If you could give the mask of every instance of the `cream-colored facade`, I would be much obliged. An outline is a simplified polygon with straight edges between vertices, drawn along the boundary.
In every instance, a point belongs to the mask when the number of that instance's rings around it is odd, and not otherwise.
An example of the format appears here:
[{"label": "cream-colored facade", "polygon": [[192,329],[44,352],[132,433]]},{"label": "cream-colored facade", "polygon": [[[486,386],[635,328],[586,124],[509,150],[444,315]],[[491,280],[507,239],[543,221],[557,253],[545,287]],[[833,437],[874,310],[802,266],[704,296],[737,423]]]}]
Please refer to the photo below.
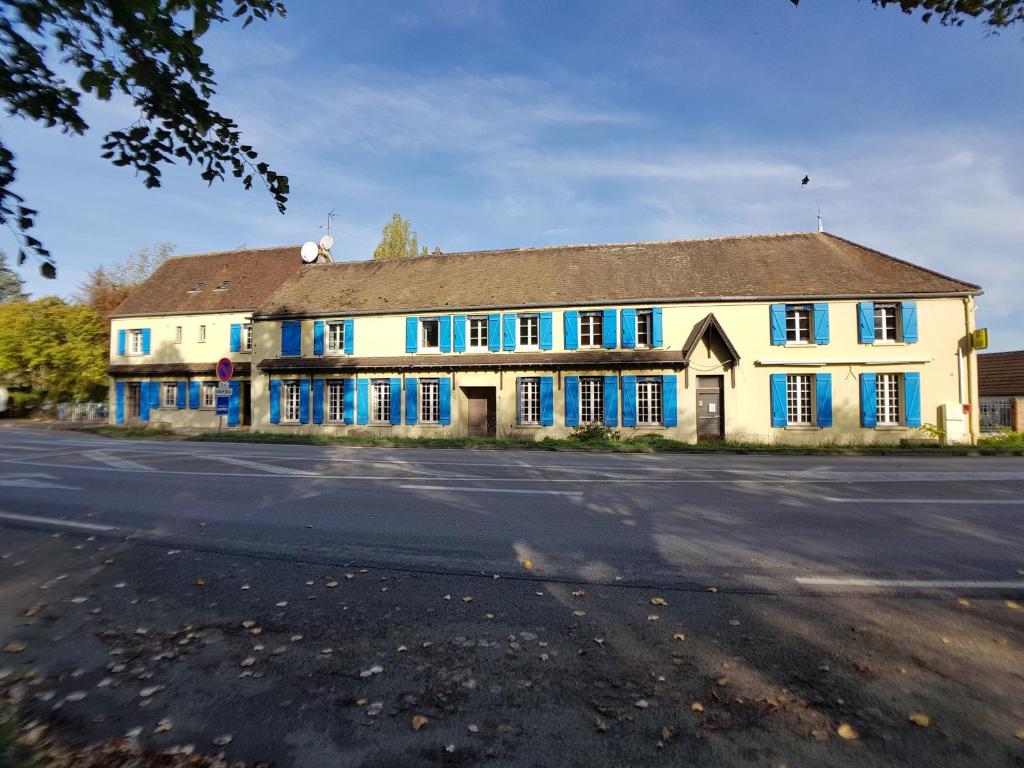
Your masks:
[{"label": "cream-colored facade", "polygon": [[[969,343],[975,324],[974,290],[911,293],[897,287],[890,293],[791,296],[726,300],[689,299],[461,308],[446,300],[442,312],[346,311],[346,307],[306,307],[302,312],[276,309],[115,317],[111,331],[111,422],[144,422],[176,429],[251,428],[255,430],[325,434],[373,433],[406,436],[485,434],[543,439],[568,436],[580,424],[596,420],[626,435],[656,435],[694,443],[703,438],[802,444],[890,443],[927,438],[945,429],[947,440],[973,442],[979,433],[976,356]],[[207,390],[215,381],[214,365],[224,356],[236,363],[230,415],[218,417]],[[422,320],[437,321],[443,343],[424,349]],[[329,325],[337,320],[345,341],[332,351]],[[486,342],[468,330],[474,318],[487,323]],[[889,307],[892,329],[873,315],[873,307]],[[146,329],[145,349],[133,332]],[[643,314],[645,334],[632,313]],[[534,322],[532,336],[519,324]]]}]

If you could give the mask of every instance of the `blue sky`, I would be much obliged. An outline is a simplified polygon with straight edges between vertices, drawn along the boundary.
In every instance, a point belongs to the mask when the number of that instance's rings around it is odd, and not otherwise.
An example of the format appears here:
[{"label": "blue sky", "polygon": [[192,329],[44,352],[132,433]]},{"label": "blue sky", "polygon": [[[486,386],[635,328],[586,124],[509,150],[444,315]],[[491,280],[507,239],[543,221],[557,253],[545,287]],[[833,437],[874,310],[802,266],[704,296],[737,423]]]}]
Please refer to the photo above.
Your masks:
[{"label": "blue sky", "polygon": [[[565,243],[629,241],[812,230],[819,206],[829,231],[984,286],[978,321],[992,329],[993,349],[1024,348],[1024,310],[1017,294],[1024,283],[1024,160],[1018,139],[1024,119],[1024,41],[1020,30],[989,37],[977,23],[952,30],[853,0],[738,0],[563,2],[477,0],[388,3],[292,0],[287,18],[249,27],[223,26],[203,39],[220,82],[216,106],[237,119],[247,139],[292,183],[290,210],[281,217],[264,190],[243,191],[232,183],[207,186],[188,169],[168,169],[161,190],[145,190],[131,172],[100,160],[101,133],[135,120],[129,104],[85,105],[93,132],[74,138],[4,117],[3,135],[21,164],[17,189],[40,214],[37,229],[60,263],[57,283],[29,278],[33,293],[72,293],[89,268],[161,241],[174,242],[177,253],[297,243],[320,236],[328,209],[335,209],[336,258],[367,259],[393,211],[410,218],[423,244],[457,250]],[[14,242],[4,234],[0,247],[13,253]]]}]

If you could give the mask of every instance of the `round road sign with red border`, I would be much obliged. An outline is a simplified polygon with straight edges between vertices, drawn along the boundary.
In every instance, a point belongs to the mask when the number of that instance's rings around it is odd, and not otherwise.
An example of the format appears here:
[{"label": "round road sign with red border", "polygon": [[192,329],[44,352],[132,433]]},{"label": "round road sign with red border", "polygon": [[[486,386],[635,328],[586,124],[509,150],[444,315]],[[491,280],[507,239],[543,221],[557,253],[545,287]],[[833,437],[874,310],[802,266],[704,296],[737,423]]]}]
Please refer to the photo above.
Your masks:
[{"label": "round road sign with red border", "polygon": [[216,373],[218,380],[225,383],[231,380],[233,373],[233,364],[231,360],[225,357],[219,360],[216,367]]}]

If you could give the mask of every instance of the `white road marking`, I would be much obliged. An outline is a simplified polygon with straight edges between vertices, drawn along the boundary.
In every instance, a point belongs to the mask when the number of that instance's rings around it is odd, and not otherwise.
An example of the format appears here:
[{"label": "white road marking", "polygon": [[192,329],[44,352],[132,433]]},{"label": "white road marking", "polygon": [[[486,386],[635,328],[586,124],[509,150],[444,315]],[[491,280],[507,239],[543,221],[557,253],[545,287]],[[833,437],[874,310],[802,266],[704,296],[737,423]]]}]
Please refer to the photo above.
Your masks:
[{"label": "white road marking", "polygon": [[453,486],[420,485],[408,484],[403,484],[398,487],[404,489],[434,490],[466,492],[517,494],[554,495],[575,496],[581,496],[583,491],[564,491],[521,489],[507,489]]},{"label": "white road marking", "polygon": [[966,580],[921,580],[889,579],[814,577],[796,577],[796,581],[802,585],[815,586],[879,587],[905,588],[968,589],[1024,589],[1024,581],[988,581]]},{"label": "white road marking", "polygon": [[[33,477],[0,478],[0,486],[5,487],[12,487],[42,489],[59,489],[81,491],[82,487],[60,484],[51,481],[56,478],[50,476],[43,476],[43,480],[37,476]],[[44,479],[49,477],[50,480]]]},{"label": "white road marking", "polygon": [[98,531],[110,531],[115,530],[115,526],[109,526],[105,525],[64,520],[5,512],[0,512],[0,519],[5,519],[13,521],[38,523],[42,524],[66,527],[85,530]]},{"label": "white road marking", "polygon": [[230,456],[216,455],[206,455],[206,457],[227,463],[278,475],[301,476],[315,476],[317,473],[291,468],[277,466]]},{"label": "white road marking", "polygon": [[905,499],[871,498],[851,498],[823,497],[824,501],[835,503],[880,504],[892,504],[896,505],[909,504],[935,504],[964,505],[1015,505],[1024,506],[1024,499]]},{"label": "white road marking", "polygon": [[121,470],[140,471],[151,471],[151,468],[138,462],[116,456],[104,450],[89,450],[82,452],[82,456]]}]

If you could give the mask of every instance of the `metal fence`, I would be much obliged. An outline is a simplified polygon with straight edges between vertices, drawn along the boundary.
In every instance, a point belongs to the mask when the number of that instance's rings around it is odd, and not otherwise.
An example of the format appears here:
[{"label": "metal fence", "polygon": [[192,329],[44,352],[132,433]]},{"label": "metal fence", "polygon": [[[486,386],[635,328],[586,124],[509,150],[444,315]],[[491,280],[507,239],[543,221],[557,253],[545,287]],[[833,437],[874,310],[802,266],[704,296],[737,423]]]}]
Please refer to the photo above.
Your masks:
[{"label": "metal fence", "polygon": [[982,398],[980,404],[980,413],[981,431],[986,432],[996,432],[1002,429],[1011,427],[1011,400],[1007,398]]},{"label": "metal fence", "polygon": [[59,403],[57,409],[57,418],[61,421],[75,422],[106,421],[108,417],[108,407],[106,403]]}]

